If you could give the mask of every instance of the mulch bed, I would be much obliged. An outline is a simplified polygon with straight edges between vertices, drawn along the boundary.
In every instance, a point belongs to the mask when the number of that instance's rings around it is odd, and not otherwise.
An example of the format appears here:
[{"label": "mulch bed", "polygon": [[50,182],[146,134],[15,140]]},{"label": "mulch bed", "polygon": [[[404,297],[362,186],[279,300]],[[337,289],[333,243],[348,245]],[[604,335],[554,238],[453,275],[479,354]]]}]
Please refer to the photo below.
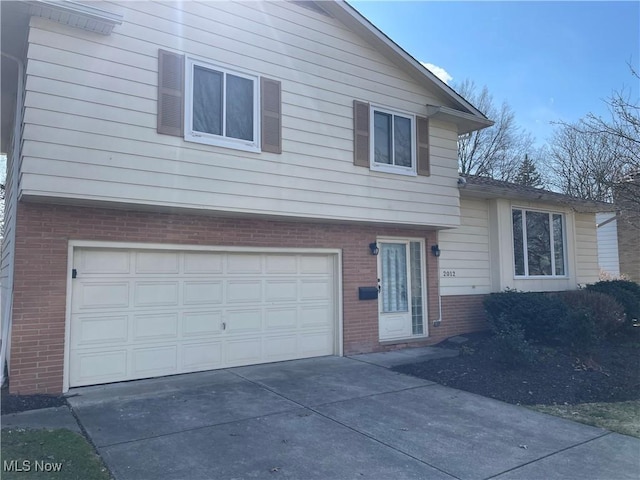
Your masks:
[{"label": "mulch bed", "polygon": [[459,349],[460,353],[458,357],[435,360],[395,367],[396,371],[436,382],[444,385],[515,404],[529,405],[540,404],[548,405],[640,400],[640,327],[630,332],[607,341],[588,355],[577,355],[567,349],[541,349],[535,363],[531,366],[517,367],[498,362],[489,332],[466,335],[467,341],[461,345],[448,341],[441,343],[439,347]]},{"label": "mulch bed", "polygon": [[41,395],[10,395],[8,385],[4,385],[1,390],[0,407],[1,415],[12,413],[43,408],[56,407],[66,405],[66,400],[63,396]]}]

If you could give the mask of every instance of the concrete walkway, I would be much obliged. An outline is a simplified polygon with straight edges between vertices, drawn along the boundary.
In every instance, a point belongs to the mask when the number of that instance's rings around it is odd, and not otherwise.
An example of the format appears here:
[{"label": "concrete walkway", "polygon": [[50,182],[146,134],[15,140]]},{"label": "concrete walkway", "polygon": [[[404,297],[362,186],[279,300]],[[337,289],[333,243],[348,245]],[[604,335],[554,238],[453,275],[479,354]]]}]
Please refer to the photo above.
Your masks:
[{"label": "concrete walkway", "polygon": [[[375,364],[397,364],[397,351],[386,354],[361,355],[351,358],[328,357],[237,368],[73,390],[69,403],[116,479],[219,479],[280,478],[308,480],[356,479],[537,479],[616,480],[640,478],[640,440],[554,417],[396,373]],[[411,354],[420,356],[419,348]]]}]

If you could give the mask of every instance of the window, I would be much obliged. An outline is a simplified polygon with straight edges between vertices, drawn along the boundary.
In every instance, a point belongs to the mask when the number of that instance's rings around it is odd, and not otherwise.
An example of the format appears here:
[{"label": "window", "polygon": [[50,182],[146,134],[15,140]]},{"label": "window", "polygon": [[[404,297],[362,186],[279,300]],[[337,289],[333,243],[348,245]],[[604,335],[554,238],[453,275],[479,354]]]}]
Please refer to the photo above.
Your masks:
[{"label": "window", "polygon": [[564,229],[564,218],[563,214],[517,209],[512,209],[512,215],[515,276],[566,276],[566,271]]},{"label": "window", "polygon": [[185,140],[255,151],[259,151],[258,132],[258,77],[234,71],[221,67],[187,58],[185,81],[186,85],[185,108]]},{"label": "window", "polygon": [[372,126],[370,130],[373,134],[371,136],[371,169],[386,172],[416,175],[415,161],[414,134],[414,116],[386,110],[376,107],[371,107],[371,117]]}]

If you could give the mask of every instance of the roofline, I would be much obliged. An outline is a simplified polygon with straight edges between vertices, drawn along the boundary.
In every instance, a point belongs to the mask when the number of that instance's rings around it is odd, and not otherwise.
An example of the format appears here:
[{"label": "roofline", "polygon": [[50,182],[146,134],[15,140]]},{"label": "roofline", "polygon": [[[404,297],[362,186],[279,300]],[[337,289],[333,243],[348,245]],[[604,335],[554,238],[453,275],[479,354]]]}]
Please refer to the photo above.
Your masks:
[{"label": "roofline", "polygon": [[57,1],[53,0],[33,0],[29,2],[31,15],[45,18],[63,24],[104,35],[110,35],[114,27],[121,24],[123,19],[122,15],[116,14],[93,6],[80,3],[76,1],[70,0]]},{"label": "roofline", "polygon": [[377,41],[383,48],[382,53],[393,53],[396,59],[400,60],[407,67],[425,79],[428,80],[445,95],[465,110],[470,114],[478,118],[482,125],[478,129],[487,127],[493,124],[485,124],[485,122],[490,121],[484,114],[460,95],[452,88],[441,80],[406,51],[386,35],[353,7],[343,0],[335,0],[327,2],[321,2],[321,7],[340,20],[351,19],[356,21],[358,25],[366,31],[370,35],[372,40]]},{"label": "roofline", "polygon": [[470,198],[495,199],[500,198],[527,201],[533,201],[569,207],[577,212],[586,213],[615,212],[617,207],[612,203],[609,203],[591,200],[587,200],[543,189],[531,187],[524,187],[520,185],[507,182],[490,179],[495,184],[478,183],[474,183],[475,176],[467,176],[464,181],[459,181],[461,197]]}]

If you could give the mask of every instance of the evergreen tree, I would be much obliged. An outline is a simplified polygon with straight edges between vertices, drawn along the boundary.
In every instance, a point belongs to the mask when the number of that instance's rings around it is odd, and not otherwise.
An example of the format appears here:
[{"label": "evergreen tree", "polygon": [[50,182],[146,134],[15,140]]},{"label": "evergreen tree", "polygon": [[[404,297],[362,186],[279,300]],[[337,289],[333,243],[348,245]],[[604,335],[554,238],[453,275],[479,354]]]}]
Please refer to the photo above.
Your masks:
[{"label": "evergreen tree", "polygon": [[519,166],[518,171],[514,179],[514,183],[522,185],[540,188],[544,186],[540,173],[537,170],[535,163],[525,154],[524,159]]}]

